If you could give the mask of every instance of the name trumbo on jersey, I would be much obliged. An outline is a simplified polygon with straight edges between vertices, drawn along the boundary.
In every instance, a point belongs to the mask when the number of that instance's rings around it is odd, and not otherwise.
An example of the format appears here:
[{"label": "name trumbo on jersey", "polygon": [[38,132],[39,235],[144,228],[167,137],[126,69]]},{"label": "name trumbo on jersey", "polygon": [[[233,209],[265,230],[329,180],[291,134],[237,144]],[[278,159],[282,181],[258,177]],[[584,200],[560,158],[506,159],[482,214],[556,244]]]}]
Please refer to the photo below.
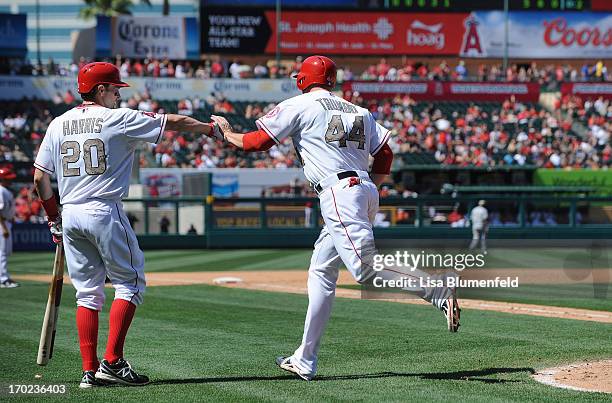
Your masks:
[{"label": "name trumbo on jersey", "polygon": [[87,118],[81,119],[67,120],[63,122],[63,132],[64,136],[86,133],[100,133],[102,128],[103,118]]},{"label": "name trumbo on jersey", "polygon": [[325,110],[335,110],[346,113],[350,113],[357,114],[358,112],[355,106],[345,102],[340,101],[333,99],[323,98],[315,100],[320,103]]}]

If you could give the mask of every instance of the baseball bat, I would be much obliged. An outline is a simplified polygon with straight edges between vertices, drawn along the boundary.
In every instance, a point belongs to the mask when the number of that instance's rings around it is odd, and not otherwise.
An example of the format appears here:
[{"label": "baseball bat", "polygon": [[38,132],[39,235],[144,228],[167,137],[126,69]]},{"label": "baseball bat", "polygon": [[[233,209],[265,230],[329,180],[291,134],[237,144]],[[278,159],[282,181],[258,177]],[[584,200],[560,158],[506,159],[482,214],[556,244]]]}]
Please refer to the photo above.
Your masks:
[{"label": "baseball bat", "polygon": [[49,290],[48,299],[44,316],[37,358],[37,364],[44,367],[52,357],[53,350],[56,331],[57,321],[62,292],[64,269],[64,252],[63,243],[61,242],[56,245],[56,249],[53,270],[53,275]]}]

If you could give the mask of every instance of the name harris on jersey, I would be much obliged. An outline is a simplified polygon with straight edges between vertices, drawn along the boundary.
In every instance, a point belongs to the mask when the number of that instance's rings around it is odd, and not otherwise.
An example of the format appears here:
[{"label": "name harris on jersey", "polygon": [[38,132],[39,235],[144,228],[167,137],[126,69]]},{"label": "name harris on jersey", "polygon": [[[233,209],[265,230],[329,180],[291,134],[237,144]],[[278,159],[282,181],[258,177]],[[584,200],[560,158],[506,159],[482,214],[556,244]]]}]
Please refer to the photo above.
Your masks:
[{"label": "name harris on jersey", "polygon": [[63,132],[64,136],[86,133],[100,133],[104,119],[102,118],[86,118],[82,119],[77,119],[67,120],[63,121]]}]

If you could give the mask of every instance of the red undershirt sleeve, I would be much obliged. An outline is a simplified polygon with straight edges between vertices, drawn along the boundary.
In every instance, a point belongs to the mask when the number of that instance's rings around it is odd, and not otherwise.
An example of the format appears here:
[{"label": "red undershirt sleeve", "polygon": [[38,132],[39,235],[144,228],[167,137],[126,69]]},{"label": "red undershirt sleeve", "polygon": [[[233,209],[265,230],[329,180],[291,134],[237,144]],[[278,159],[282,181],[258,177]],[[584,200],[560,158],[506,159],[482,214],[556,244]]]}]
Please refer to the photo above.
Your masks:
[{"label": "red undershirt sleeve", "polygon": [[374,161],[372,167],[372,172],[376,174],[383,174],[388,175],[390,172],[391,164],[393,160],[393,153],[391,149],[387,143],[374,155]]},{"label": "red undershirt sleeve", "polygon": [[265,151],[269,149],[276,144],[275,142],[264,130],[260,129],[261,130],[250,132],[245,134],[243,138],[243,147],[244,151],[250,152],[261,151]]}]

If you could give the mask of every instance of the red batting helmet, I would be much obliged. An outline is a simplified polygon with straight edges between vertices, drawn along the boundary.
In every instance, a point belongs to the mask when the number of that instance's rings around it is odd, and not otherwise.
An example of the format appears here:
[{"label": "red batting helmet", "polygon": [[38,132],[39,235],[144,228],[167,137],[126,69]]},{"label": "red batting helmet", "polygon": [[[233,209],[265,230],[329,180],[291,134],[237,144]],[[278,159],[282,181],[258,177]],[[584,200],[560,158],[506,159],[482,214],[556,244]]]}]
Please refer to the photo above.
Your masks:
[{"label": "red batting helmet", "polygon": [[122,81],[121,81],[119,69],[114,64],[103,62],[94,62],[86,65],[81,68],[78,74],[78,92],[82,94],[88,93],[99,84],[111,84],[120,87],[127,87],[130,85]]},{"label": "red batting helmet", "polygon": [[306,58],[303,62],[301,68],[298,74],[293,76],[297,79],[297,87],[302,91],[314,84],[319,84],[327,86],[334,87],[336,83],[337,68],[334,62],[328,57],[317,55]]},{"label": "red batting helmet", "polygon": [[0,168],[0,180],[10,180],[15,179],[16,175],[10,168],[6,167],[2,168]]}]

